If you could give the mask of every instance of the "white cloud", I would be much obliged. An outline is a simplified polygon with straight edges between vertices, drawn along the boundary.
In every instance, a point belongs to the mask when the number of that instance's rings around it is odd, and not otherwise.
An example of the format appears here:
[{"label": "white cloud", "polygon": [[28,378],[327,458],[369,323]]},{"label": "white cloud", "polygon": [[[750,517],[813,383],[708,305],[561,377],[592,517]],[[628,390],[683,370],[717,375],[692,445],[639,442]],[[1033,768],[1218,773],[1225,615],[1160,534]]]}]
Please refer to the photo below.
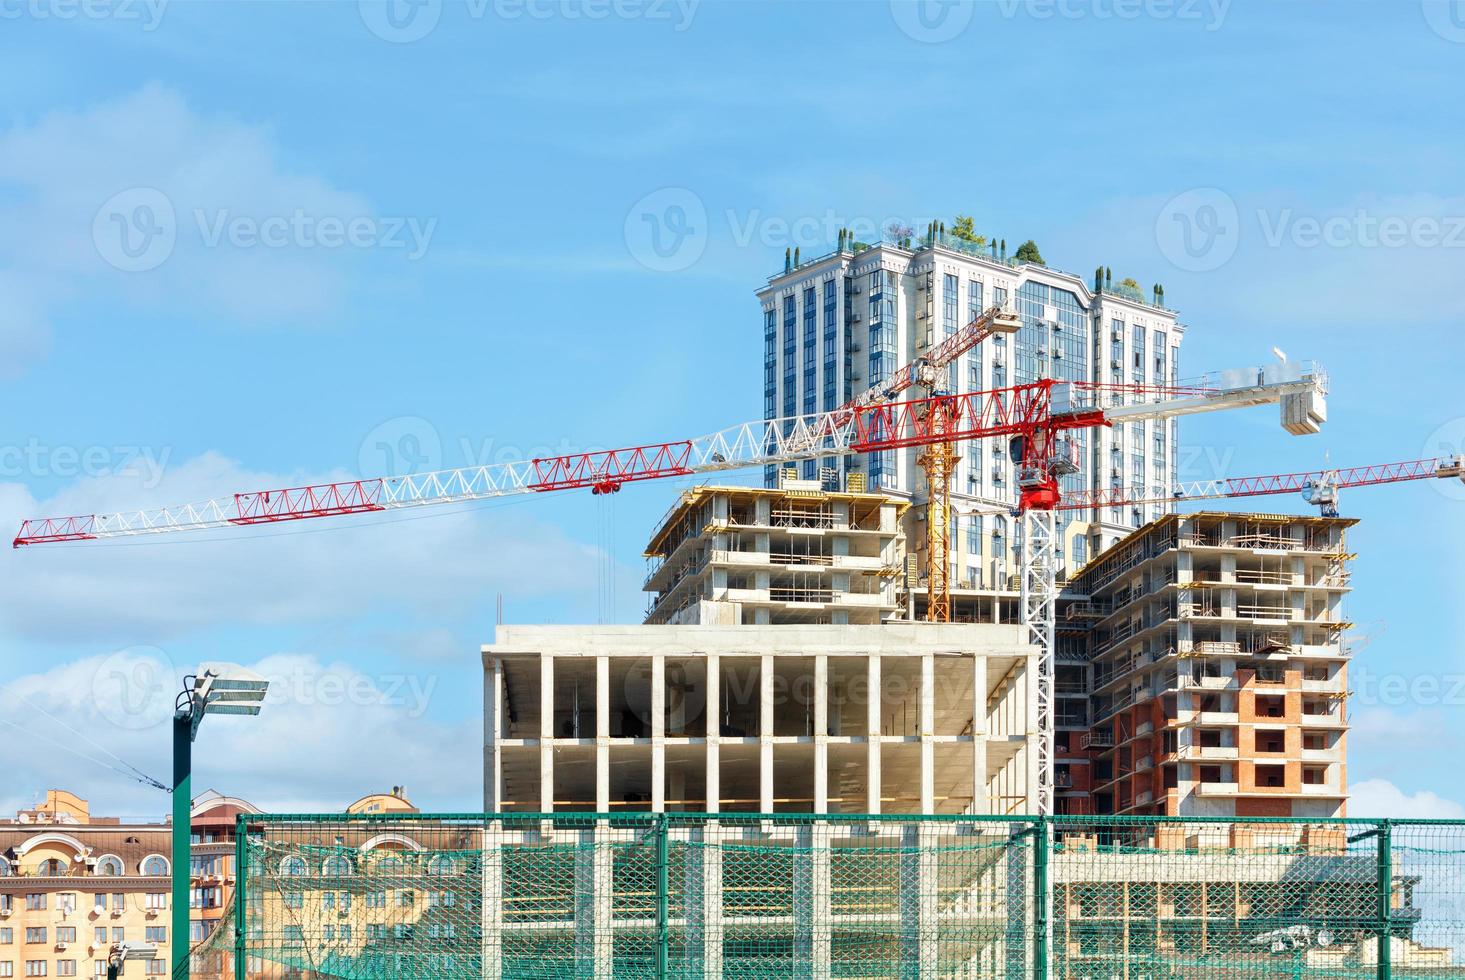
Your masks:
[{"label": "white cloud", "polygon": [[[508,498],[494,510],[455,511],[452,507],[396,512],[381,517],[331,519],[194,534],[26,547],[0,565],[0,635],[29,641],[142,642],[161,645],[196,630],[309,623],[336,628],[371,614],[402,614],[421,634],[421,649],[438,659],[444,655],[445,627],[475,614],[480,622],[490,622],[494,594],[503,591],[513,604],[553,597],[566,619],[593,614],[602,553],[516,506],[535,497]],[[206,454],[165,471],[160,484],[142,490],[138,476],[98,476],[77,481],[47,500],[36,501],[20,483],[0,484],[0,528],[15,529],[24,518],[109,512],[147,500],[177,504],[252,489],[297,486],[347,477],[340,473],[282,475],[252,472],[218,455]],[[622,581],[635,578],[630,568],[616,571]]]},{"label": "white cloud", "polygon": [[[0,363],[44,351],[48,319],[58,316],[71,301],[120,302],[140,309],[170,313],[203,307],[210,326],[223,319],[251,325],[324,318],[345,299],[356,258],[377,245],[332,244],[320,221],[373,221],[378,242],[386,234],[368,201],[317,176],[290,171],[270,129],[231,117],[198,113],[177,92],[157,84],[78,110],[57,111],[0,132]],[[211,238],[211,231],[300,216],[311,225],[303,237],[294,224],[269,246],[227,234]]]},{"label": "white cloud", "polygon": [[[209,717],[195,746],[194,793],[212,788],[276,811],[336,811],[365,794],[405,783],[414,800],[425,807],[476,810],[481,806],[480,723],[477,717],[445,724],[432,709],[433,700],[450,681],[434,673],[368,673],[342,662],[329,662],[305,653],[271,655],[247,666],[272,679],[272,692],[259,717]],[[0,789],[0,815],[29,804],[48,787],[66,788],[92,800],[97,813],[156,817],[168,809],[168,796],[41,739],[50,739],[87,756],[116,765],[109,752],[166,783],[171,770],[169,718],[179,670],[162,650],[135,649],[81,659],[19,678],[0,690],[0,716],[25,728],[26,735],[7,730],[6,741],[17,748]]]},{"label": "white cloud", "polygon": [[1426,789],[1410,795],[1388,780],[1375,778],[1353,784],[1349,791],[1348,812],[1350,817],[1364,818],[1465,819],[1465,805],[1443,798]]}]

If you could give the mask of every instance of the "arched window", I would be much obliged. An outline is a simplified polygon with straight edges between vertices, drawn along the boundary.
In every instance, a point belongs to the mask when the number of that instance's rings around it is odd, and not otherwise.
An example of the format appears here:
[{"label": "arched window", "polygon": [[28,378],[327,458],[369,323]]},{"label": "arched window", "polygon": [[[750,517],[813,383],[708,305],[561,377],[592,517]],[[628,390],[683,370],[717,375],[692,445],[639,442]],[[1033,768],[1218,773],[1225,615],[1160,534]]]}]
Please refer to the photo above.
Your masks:
[{"label": "arched window", "polygon": [[338,855],[326,858],[322,866],[322,873],[327,876],[344,876],[352,874],[353,870],[350,860],[344,856]]},{"label": "arched window", "polygon": [[378,872],[384,874],[397,874],[402,872],[404,864],[401,858],[394,856],[384,856],[379,861],[377,865]]},{"label": "arched window", "polygon": [[289,856],[281,860],[280,867],[280,874],[287,876],[300,876],[306,874],[307,870],[307,865],[304,859],[298,856]]},{"label": "arched window", "polygon": [[122,877],[125,873],[125,866],[121,858],[114,855],[104,855],[97,862],[94,872],[94,876],[109,877]]},{"label": "arched window", "polygon": [[170,874],[170,867],[168,861],[160,855],[150,855],[141,862],[141,872],[144,876],[165,877]]},{"label": "arched window", "polygon": [[427,866],[427,874],[435,876],[443,876],[456,874],[458,869],[455,860],[445,855],[437,855],[430,859]]},{"label": "arched window", "polygon": [[37,874],[46,877],[65,876],[68,872],[68,866],[66,862],[58,858],[44,859],[37,865]]},{"label": "arched window", "polygon": [[2,856],[0,856],[0,877],[10,877],[12,874],[11,866],[8,860]]}]

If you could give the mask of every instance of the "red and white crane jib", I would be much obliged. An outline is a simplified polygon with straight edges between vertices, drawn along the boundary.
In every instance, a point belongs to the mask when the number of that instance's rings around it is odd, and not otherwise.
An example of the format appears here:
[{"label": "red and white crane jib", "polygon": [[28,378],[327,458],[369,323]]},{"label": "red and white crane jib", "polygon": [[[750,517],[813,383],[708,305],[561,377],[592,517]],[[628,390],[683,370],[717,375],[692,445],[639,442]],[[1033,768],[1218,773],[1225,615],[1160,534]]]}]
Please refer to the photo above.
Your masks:
[{"label": "red and white crane jib", "polygon": [[[1217,407],[1279,400],[1300,382],[1253,385],[1235,392],[1187,386],[1103,385],[1045,380],[1001,389],[840,409],[826,413],[746,423],[695,439],[394,477],[365,479],[244,493],[169,508],[24,521],[13,546],[255,525],[587,487],[598,493],[612,492],[626,482],[721,471],[793,461],[989,437],[1022,436],[1027,447],[1049,446],[1060,430],[1108,424],[1111,417],[1132,408],[1160,418],[1171,404],[1189,412],[1193,400],[1209,401]],[[1026,500],[1027,506],[1055,506],[1057,494]],[[1098,406],[1103,394],[1112,404]]]},{"label": "red and white crane jib", "polygon": [[1116,487],[1066,493],[1057,510],[1079,510],[1084,508],[1179,502],[1299,493],[1309,496],[1309,502],[1321,502],[1310,497],[1319,488],[1339,489],[1429,479],[1458,479],[1465,483],[1465,456],[1450,456],[1364,466],[1283,474],[1220,479],[1177,484],[1165,495],[1159,497],[1146,487]]}]

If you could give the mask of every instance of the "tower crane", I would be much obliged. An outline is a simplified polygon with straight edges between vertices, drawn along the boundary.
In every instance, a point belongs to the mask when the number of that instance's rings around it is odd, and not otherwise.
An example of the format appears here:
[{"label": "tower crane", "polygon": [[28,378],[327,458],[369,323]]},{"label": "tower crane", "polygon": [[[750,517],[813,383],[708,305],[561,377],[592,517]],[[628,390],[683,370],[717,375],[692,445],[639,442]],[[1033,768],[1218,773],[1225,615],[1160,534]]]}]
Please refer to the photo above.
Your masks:
[{"label": "tower crane", "polygon": [[24,520],[13,547],[246,527],[582,488],[597,494],[617,492],[624,483],[911,447],[928,447],[984,438],[1015,438],[1019,447],[1020,615],[1040,656],[1037,680],[1039,744],[1035,801],[1040,813],[1052,813],[1054,708],[1053,669],[1058,572],[1057,512],[1138,503],[1165,503],[1298,492],[1321,507],[1333,507],[1342,488],[1432,478],[1465,478],[1465,463],[1458,457],[1177,485],[1160,498],[1147,488],[1111,488],[1060,494],[1058,479],[1078,466],[1071,430],[1279,402],[1284,429],[1298,435],[1317,431],[1326,417],[1326,376],[1316,366],[1289,364],[1227,372],[1189,386],[1109,384],[1048,379],[992,390],[895,401],[894,395],[916,383],[933,382],[933,374],[983,337],[1012,329],[1003,310],[989,310],[935,351],[899,372],[881,390],[829,412],[744,423],[693,439],[424,473],[246,492],[178,506],[113,513]]},{"label": "tower crane", "polygon": [[[916,385],[923,386],[932,396],[949,395],[950,366],[963,355],[991,336],[1011,336],[1020,329],[1021,320],[1012,307],[997,305],[986,309],[960,330],[891,375],[885,383],[871,388],[845,407],[868,407],[891,402],[904,391]],[[950,621],[950,538],[951,516],[950,486],[956,463],[955,440],[941,439],[925,445],[917,460],[924,472],[927,488],[926,510],[928,607],[927,619],[937,622]],[[937,434],[945,421],[939,411],[933,420]]]}]

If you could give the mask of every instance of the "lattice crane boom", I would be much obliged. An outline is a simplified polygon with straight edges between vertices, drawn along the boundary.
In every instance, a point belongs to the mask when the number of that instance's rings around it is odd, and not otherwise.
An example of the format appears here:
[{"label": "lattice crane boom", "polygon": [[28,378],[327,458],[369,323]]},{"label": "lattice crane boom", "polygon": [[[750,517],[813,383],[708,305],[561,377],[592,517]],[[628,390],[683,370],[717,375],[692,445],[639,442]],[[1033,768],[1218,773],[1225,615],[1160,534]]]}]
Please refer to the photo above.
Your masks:
[{"label": "lattice crane boom", "polygon": [[892,372],[886,380],[871,387],[843,406],[850,409],[861,408],[892,401],[903,392],[917,385],[924,386],[934,393],[945,387],[941,380],[945,370],[963,354],[973,349],[990,336],[1015,334],[1020,327],[1020,320],[1011,306],[993,306],[986,309],[955,333],[902,367]]},{"label": "lattice crane boom", "polygon": [[[1211,398],[1218,407],[1229,407],[1235,393],[1229,390],[1155,386],[1104,386],[1046,380],[999,389],[840,409],[830,412],[745,423],[693,439],[392,477],[370,478],[241,493],[170,507],[24,521],[12,544],[17,546],[236,527],[474,501],[511,495],[586,488],[595,493],[614,492],[628,482],[716,472],[802,460],[992,437],[1022,437],[1029,446],[1053,444],[1055,434],[1068,429],[1108,424],[1109,415],[1141,403],[1152,417],[1162,416],[1169,402],[1188,412],[1197,396]],[[1250,404],[1264,396],[1278,401],[1305,383],[1291,378],[1245,392]],[[1094,395],[1099,389],[1114,404],[1098,408]],[[1042,504],[1029,500],[1023,509]]]},{"label": "lattice crane boom", "polygon": [[1447,456],[1347,468],[1327,469],[1283,474],[1215,479],[1174,484],[1166,494],[1158,496],[1148,487],[1120,487],[1067,493],[1056,509],[1062,511],[1101,507],[1175,503],[1297,493],[1315,505],[1328,507],[1327,491],[1332,490],[1335,503],[1337,490],[1427,479],[1458,479],[1465,483],[1465,456]]}]

